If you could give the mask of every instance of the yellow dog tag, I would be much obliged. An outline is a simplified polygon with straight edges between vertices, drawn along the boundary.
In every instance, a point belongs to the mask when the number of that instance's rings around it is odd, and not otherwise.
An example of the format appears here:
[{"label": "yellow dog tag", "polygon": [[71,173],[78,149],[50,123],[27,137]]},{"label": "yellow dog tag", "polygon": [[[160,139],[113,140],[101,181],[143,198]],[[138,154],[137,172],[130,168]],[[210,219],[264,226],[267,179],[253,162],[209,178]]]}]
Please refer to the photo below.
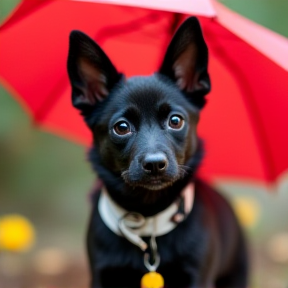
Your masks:
[{"label": "yellow dog tag", "polygon": [[141,288],[163,288],[164,286],[164,280],[162,276],[158,273],[153,271],[153,272],[146,273],[142,278],[141,281]]}]

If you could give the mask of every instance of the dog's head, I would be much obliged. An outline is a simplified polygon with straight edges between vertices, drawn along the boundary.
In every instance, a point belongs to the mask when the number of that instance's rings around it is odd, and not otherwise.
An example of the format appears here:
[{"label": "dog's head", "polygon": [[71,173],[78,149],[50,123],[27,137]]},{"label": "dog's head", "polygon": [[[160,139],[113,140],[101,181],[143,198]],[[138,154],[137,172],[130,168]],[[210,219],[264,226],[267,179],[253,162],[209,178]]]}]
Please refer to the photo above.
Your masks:
[{"label": "dog's head", "polygon": [[[151,76],[140,76],[127,79],[117,71],[109,59],[97,44],[82,32],[73,31],[70,36],[70,44],[68,62],[68,72],[72,88],[72,100],[74,107],[80,110],[85,120],[92,132],[94,141],[93,150],[97,156],[95,161],[105,169],[122,178],[128,186],[139,187],[150,190],[161,190],[173,184],[185,174],[187,164],[193,157],[197,148],[198,142],[196,131],[199,116],[199,112],[205,103],[205,96],[210,90],[210,79],[207,71],[208,59],[208,51],[197,18],[191,17],[182,24],[171,41],[159,71]],[[141,55],[142,58],[150,55]]]}]

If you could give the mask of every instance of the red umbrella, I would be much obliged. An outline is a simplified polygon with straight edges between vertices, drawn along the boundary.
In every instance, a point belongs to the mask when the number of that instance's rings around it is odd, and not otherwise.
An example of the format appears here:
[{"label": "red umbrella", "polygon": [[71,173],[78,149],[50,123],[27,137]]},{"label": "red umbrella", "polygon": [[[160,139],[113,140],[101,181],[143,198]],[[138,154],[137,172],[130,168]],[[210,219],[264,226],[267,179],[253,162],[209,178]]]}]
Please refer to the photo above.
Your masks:
[{"label": "red umbrella", "polygon": [[150,74],[159,67],[167,44],[177,27],[187,15],[199,15],[201,23],[210,54],[209,67],[212,83],[212,91],[208,98],[208,104],[202,114],[199,131],[200,135],[205,139],[207,153],[201,171],[202,176],[210,180],[222,178],[254,180],[271,182],[288,170],[288,118],[287,114],[288,108],[288,40],[232,12],[218,3],[207,0],[164,0],[101,0],[97,1],[47,0],[23,0],[16,11],[0,28],[0,81],[27,109],[37,123],[49,130],[84,144],[90,144],[90,135],[81,118],[69,102],[71,93],[66,70],[66,62],[68,47],[68,35],[72,29],[81,30],[97,41],[119,70],[129,76],[137,74]]}]

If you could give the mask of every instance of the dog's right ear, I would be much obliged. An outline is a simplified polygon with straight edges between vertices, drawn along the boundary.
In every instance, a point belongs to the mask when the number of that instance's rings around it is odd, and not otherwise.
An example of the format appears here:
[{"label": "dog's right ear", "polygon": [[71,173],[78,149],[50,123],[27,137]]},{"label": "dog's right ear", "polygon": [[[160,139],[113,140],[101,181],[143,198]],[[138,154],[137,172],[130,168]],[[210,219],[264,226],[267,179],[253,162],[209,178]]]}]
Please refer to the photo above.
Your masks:
[{"label": "dog's right ear", "polygon": [[210,78],[208,72],[208,49],[203,37],[199,21],[196,17],[190,17],[181,25],[170,42],[161,67],[159,73],[169,77],[183,92],[191,103],[201,109],[205,103],[205,95],[210,92],[211,87]]},{"label": "dog's right ear", "polygon": [[68,73],[72,88],[72,100],[73,106],[80,110],[85,114],[85,111],[90,110],[93,106],[107,97],[110,91],[113,87],[121,78],[123,74],[119,74],[109,59],[100,47],[89,37],[85,34],[79,31],[72,31],[70,35],[69,50],[67,65]]}]

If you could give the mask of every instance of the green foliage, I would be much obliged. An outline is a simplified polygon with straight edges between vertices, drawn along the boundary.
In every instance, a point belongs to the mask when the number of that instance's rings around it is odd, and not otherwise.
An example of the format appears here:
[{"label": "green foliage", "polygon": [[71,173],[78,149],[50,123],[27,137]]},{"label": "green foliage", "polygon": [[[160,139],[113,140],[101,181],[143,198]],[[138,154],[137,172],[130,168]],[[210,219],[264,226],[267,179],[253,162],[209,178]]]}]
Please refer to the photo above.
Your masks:
[{"label": "green foliage", "polygon": [[233,10],[246,17],[262,25],[267,27],[272,30],[288,38],[288,19],[287,15],[288,9],[288,0],[221,0],[220,2]]},{"label": "green foliage", "polygon": [[9,14],[14,7],[16,7],[16,5],[20,3],[20,0],[1,0],[0,3],[0,23],[2,23],[3,19],[9,15]]}]

